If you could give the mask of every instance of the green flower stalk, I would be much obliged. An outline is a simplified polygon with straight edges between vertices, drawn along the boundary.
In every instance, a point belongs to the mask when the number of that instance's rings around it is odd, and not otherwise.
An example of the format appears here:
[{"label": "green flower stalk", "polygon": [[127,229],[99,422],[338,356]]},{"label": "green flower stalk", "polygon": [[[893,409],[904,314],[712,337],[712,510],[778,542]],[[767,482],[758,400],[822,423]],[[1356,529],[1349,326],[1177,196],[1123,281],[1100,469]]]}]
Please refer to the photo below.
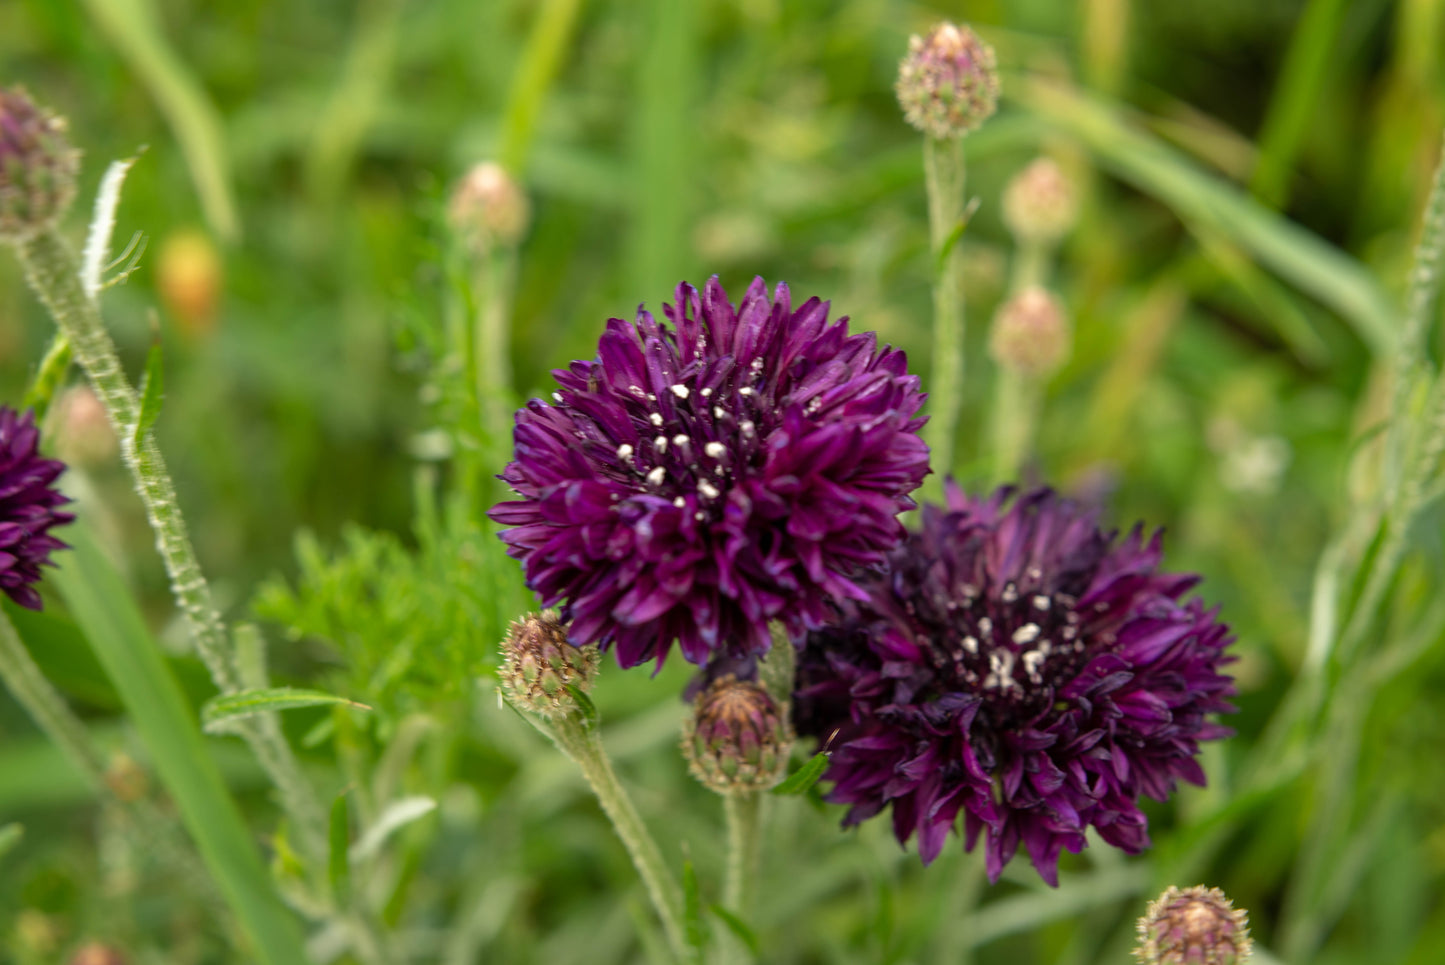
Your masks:
[{"label": "green flower stalk", "polygon": [[962,139],[996,111],[999,87],[995,53],[970,28],[945,22],[934,27],[927,37],[912,36],[908,55],[901,61],[896,92],[906,120],[924,135],[924,164],[934,271],[933,297],[935,338],[931,400],[933,412],[927,429],[936,467],[943,476],[953,469],[964,369],[964,298],[958,236],[965,219],[965,170]]},{"label": "green flower stalk", "polygon": [[1247,912],[1234,906],[1221,890],[1200,885],[1182,889],[1172,886],[1151,903],[1138,924],[1139,943],[1134,956],[1144,965],[1242,965],[1251,959],[1252,942],[1249,936]]},{"label": "green flower stalk", "polygon": [[568,625],[549,613],[525,616],[515,624],[502,646],[501,692],[504,698],[576,763],[633,862],[660,919],[674,956],[681,960],[686,958],[686,942],[682,922],[684,905],[681,892],[658,847],[617,776],[599,737],[595,709],[587,697],[599,663],[595,644],[580,648],[567,642]]}]

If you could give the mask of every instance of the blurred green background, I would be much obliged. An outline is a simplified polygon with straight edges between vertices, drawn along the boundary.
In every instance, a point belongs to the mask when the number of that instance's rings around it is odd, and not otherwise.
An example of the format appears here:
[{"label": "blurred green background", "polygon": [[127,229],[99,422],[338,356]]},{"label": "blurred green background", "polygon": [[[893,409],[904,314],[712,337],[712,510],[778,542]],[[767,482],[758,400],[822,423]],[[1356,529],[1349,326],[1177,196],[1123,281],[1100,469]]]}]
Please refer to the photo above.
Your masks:
[{"label": "blurred green background", "polygon": [[[959,477],[987,487],[985,322],[1007,287],[1011,249],[997,203],[1006,180],[1040,151],[1056,158],[1084,193],[1082,221],[1063,248],[1052,278],[1075,323],[1073,358],[1050,386],[1035,477],[1109,502],[1112,520],[1166,526],[1170,567],[1197,570],[1238,634],[1239,737],[1205,754],[1214,785],[1152,810],[1159,848],[1146,860],[1094,850],[1064,866],[1099,883],[1088,900],[1048,894],[1021,868],[985,899],[1014,905],[959,922],[970,879],[956,854],[924,871],[876,826],[841,837],[838,810],[780,809],[779,851],[758,924],[771,962],[950,962],[983,926],[979,961],[1120,962],[1142,901],[1164,884],[1217,883],[1253,912],[1259,937],[1276,946],[1313,791],[1308,781],[1286,781],[1218,818],[1236,763],[1248,753],[1304,657],[1312,567],[1348,495],[1375,485],[1370,437],[1387,397],[1380,333],[1391,331],[1445,117],[1445,2],[1036,0],[929,5],[869,0],[358,1],[8,0],[0,4],[0,83],[20,83],[66,117],[86,159],[81,199],[66,228],[78,240],[104,164],[144,149],[125,186],[116,237],[148,236],[138,270],[106,295],[106,315],[134,374],[155,336],[166,348],[166,406],[157,425],[202,559],[230,616],[245,617],[258,581],[296,575],[293,534],[304,527],[329,554],[351,524],[388,534],[401,557],[412,547],[416,473],[430,460],[427,333],[456,308],[455,249],[443,220],[447,191],[475,161],[498,158],[515,172],[533,201],[534,222],[521,248],[510,356],[519,398],[549,392],[548,370],[592,355],[603,321],[716,272],[736,295],[754,274],[833,300],[834,311],[904,347],[929,383],[930,265],[918,138],[901,120],[890,87],[908,36],[944,16],[973,23],[1000,53],[1005,99],[1000,113],[968,141],[969,192],[981,202],[964,238],[970,332]],[[554,754],[516,722],[450,693],[473,727],[418,779],[443,800],[442,817],[409,844],[410,897],[395,912],[420,961],[637,962],[638,886],[594,805]],[[1311,911],[1322,928],[1308,962],[1436,962],[1445,943],[1445,797],[1441,646],[1380,692],[1367,718],[1343,842]],[[87,937],[119,941],[141,961],[231,961],[200,900],[137,885],[136,858],[14,705],[0,695],[0,819],[26,823],[26,840],[0,866],[0,960],[59,961]],[[681,800],[658,818],[661,839],[716,867],[715,803],[690,784],[671,747],[685,667],[606,674],[599,698],[645,811]],[[179,639],[145,522],[117,462],[102,457],[73,479],[166,639]],[[0,398],[18,401],[52,333],[11,257],[0,258]],[[113,747],[133,745],[105,687],[78,656],[51,662],[58,683]],[[319,623],[312,642],[273,655],[297,681],[335,676],[338,661]],[[260,834],[274,820],[239,747],[217,741]],[[1014,935],[1008,922],[1052,922]]]}]

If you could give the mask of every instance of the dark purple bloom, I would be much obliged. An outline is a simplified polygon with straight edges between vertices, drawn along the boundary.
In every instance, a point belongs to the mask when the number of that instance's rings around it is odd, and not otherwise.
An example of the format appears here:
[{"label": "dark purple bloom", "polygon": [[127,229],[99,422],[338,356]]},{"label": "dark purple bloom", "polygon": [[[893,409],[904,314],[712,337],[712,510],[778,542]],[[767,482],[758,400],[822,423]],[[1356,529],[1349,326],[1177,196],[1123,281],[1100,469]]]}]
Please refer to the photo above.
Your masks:
[{"label": "dark purple bloom", "polygon": [[1167,798],[1179,777],[1202,786],[1206,777],[1195,759],[1199,741],[1228,736],[1208,715],[1231,710],[1232,679],[1220,673],[1231,636],[1197,598],[1180,599],[1199,580],[1195,575],[1157,572],[1162,550],[1157,532],[1146,544],[1139,526],[1121,543],[1098,529],[1094,514],[1044,488],[1017,497],[1007,488],[986,499],[969,497],[950,482],[946,507],[925,506],[921,529],[892,555],[892,572],[870,583],[871,597],[837,626],[809,634],[799,659],[797,729],[827,742],[833,753],[826,779],[835,782],[828,799],[851,805],[844,824],[853,825],[891,806],[894,830],[901,844],[917,832],[920,857],[931,863],[962,810],[967,849],[986,831],[988,874],[995,881],[1022,841],[1043,879],[1055,885],[1060,851],[1080,852],[1091,824],[1104,840],[1134,854],[1150,843],[1138,797]]},{"label": "dark purple bloom", "polygon": [[49,563],[49,554],[53,551],[67,545],[47,533],[51,527],[73,521],[73,516],[56,508],[70,501],[52,485],[66,467],[61,461],[41,458],[37,451],[39,434],[30,411],[22,415],[7,406],[0,406],[0,589],[18,604],[36,610],[41,608],[41,597],[32,585],[41,578],[40,565]]},{"label": "dark purple bloom", "polygon": [[795,634],[822,624],[834,600],[867,598],[856,579],[864,569],[880,565],[905,534],[896,514],[914,505],[908,495],[926,475],[928,449],[917,434],[923,397],[901,351],[878,347],[874,333],[848,336],[845,319],[827,322],[828,304],[813,298],[794,310],[787,286],[779,283],[771,302],[762,279],[756,279],[735,308],[715,277],[700,292],[685,283],[665,310],[671,328],[640,308],[636,322],[609,319],[596,360],[553,372],[560,386],[551,404],[534,399],[516,417],[515,457],[502,476],[523,498],[493,507],[491,519],[515,527],[501,534],[546,606],[561,604],[575,643],[615,644],[622,666],[664,659],[675,639],[690,662],[760,653],[769,647],[768,621],[782,619]]}]

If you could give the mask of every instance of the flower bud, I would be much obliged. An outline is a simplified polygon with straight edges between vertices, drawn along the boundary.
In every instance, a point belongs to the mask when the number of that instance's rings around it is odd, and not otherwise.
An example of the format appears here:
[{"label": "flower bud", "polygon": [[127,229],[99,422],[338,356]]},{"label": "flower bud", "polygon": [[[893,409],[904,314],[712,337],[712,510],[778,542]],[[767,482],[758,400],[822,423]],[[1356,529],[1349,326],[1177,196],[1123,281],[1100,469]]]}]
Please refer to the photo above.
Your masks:
[{"label": "flower bud", "polygon": [[1051,293],[1039,286],[1030,286],[1008,299],[999,309],[993,321],[989,345],[991,357],[1003,368],[1023,376],[1040,377],[1055,372],[1068,356],[1070,336],[1063,307]]},{"label": "flower bud", "polygon": [[77,949],[69,961],[69,965],[126,965],[126,959],[118,950],[110,946],[97,942],[91,942]]},{"label": "flower bud", "polygon": [[215,327],[223,285],[223,264],[216,247],[205,233],[196,229],[182,229],[167,236],[161,246],[156,265],[156,285],[159,295],[169,314],[188,337],[201,338],[209,335]]},{"label": "flower bud", "polygon": [[1139,942],[1134,955],[1145,965],[1241,965],[1250,959],[1252,951],[1245,910],[1235,908],[1222,891],[1200,885],[1180,890],[1172,886],[1149,905],[1146,914],[1138,923]]},{"label": "flower bud", "polygon": [[682,747],[693,775],[708,788],[720,794],[743,793],[769,789],[781,780],[793,742],[791,729],[773,698],[759,684],[726,675],[712,682],[695,701],[693,717],[685,722]]},{"label": "flower bud", "polygon": [[909,53],[901,62],[896,88],[898,99],[908,123],[930,137],[941,139],[960,137],[975,129],[996,110],[999,84],[994,50],[967,27],[945,22],[934,27],[926,39],[915,35],[910,38]]},{"label": "flower bud", "polygon": [[60,419],[60,427],[56,442],[57,453],[65,463],[86,468],[95,468],[110,463],[118,454],[118,442],[103,404],[90,386],[79,383],[67,389],[57,402]]},{"label": "flower bud", "polygon": [[39,109],[22,89],[0,89],[0,241],[21,242],[51,227],[66,211],[74,199],[79,168],[79,152],[73,148],[66,137],[64,120]]},{"label": "flower bud", "polygon": [[1017,174],[1007,185],[1003,199],[1003,218],[1009,230],[1022,242],[1055,244],[1074,227],[1078,211],[1077,197],[1072,184],[1055,162],[1047,158],[1038,158]]},{"label": "flower bud", "polygon": [[484,250],[494,244],[513,246],[519,242],[527,229],[530,218],[530,207],[527,197],[503,167],[494,162],[483,162],[474,166],[454,190],[450,200],[448,213],[453,230],[471,246]]},{"label": "flower bud", "polygon": [[547,717],[565,716],[577,710],[577,703],[568,688],[573,687],[584,693],[591,689],[599,661],[598,648],[594,645],[578,647],[567,640],[567,627],[553,611],[545,611],[539,614],[529,615],[512,625],[508,638],[502,645],[503,663],[500,673],[501,688],[508,700],[519,709]]}]

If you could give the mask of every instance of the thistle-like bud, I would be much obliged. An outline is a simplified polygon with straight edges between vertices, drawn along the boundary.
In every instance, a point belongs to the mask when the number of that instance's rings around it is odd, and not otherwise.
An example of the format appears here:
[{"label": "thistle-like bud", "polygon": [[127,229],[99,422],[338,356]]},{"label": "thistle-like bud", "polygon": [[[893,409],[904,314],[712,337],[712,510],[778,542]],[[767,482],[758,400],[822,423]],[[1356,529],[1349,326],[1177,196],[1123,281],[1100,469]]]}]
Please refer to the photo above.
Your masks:
[{"label": "thistle-like bud", "polygon": [[577,711],[577,702],[568,687],[574,687],[583,694],[590,690],[598,668],[599,654],[596,645],[578,647],[567,640],[567,626],[552,610],[529,615],[512,625],[508,638],[502,645],[503,663],[500,672],[500,681],[505,697],[519,709],[547,717],[561,717]]},{"label": "thistle-like bud", "polygon": [[1138,923],[1139,944],[1134,955],[1145,965],[1241,965],[1250,959],[1252,952],[1246,910],[1236,908],[1221,890],[1200,885],[1180,890],[1172,886],[1149,905],[1146,914]]},{"label": "thistle-like bud", "polygon": [[989,345],[991,357],[1003,368],[1027,377],[1041,377],[1052,373],[1066,360],[1069,351],[1070,335],[1064,309],[1055,296],[1042,287],[1030,286],[1010,298],[1001,305],[993,320]]},{"label": "thistle-like bud", "polygon": [[513,246],[521,240],[530,222],[530,205],[525,194],[503,167],[495,162],[484,162],[475,165],[455,188],[450,199],[448,213],[452,229],[468,244],[484,251],[494,244]]},{"label": "thistle-like bud", "polygon": [[79,168],[79,154],[66,137],[64,120],[41,110],[21,88],[0,89],[0,241],[19,243],[51,227],[67,210],[74,199]]},{"label": "thistle-like bud", "polygon": [[936,139],[961,137],[976,128],[996,110],[999,88],[996,58],[993,48],[979,38],[969,27],[943,22],[932,29],[926,39],[914,34],[910,39],[909,52],[901,62],[896,87],[897,96],[908,123],[925,134]]},{"label": "thistle-like bud", "polygon": [[693,775],[708,788],[721,795],[766,790],[781,781],[793,742],[791,728],[773,698],[759,684],[727,675],[712,682],[696,699],[693,716],[685,722],[682,747]]},{"label": "thistle-like bud", "polygon": [[1005,189],[1003,200],[1003,218],[1008,229],[1022,242],[1055,244],[1071,230],[1077,218],[1078,208],[1077,196],[1072,184],[1055,162],[1047,158],[1038,158],[1013,177]]}]

